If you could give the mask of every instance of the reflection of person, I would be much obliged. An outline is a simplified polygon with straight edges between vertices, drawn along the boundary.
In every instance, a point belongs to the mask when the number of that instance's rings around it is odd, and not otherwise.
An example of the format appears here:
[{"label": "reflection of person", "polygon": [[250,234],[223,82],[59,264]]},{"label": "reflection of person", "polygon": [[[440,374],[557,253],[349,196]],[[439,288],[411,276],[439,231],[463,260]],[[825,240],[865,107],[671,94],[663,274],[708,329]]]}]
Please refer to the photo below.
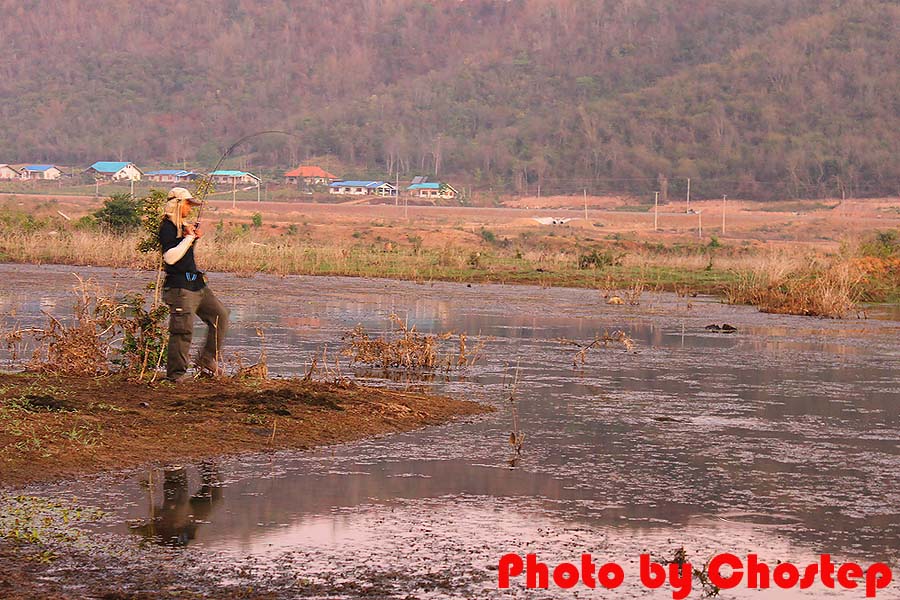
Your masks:
[{"label": "reflection of person", "polygon": [[229,312],[214,295],[207,285],[204,274],[196,269],[194,254],[194,243],[203,236],[199,228],[185,221],[193,206],[200,205],[186,188],[176,187],[170,190],[164,216],[159,231],[159,237],[166,273],[164,285],[163,298],[170,310],[167,377],[170,381],[181,381],[186,377],[195,313],[208,325],[207,338],[196,362],[201,371],[218,375],[220,351],[228,328]]},{"label": "reflection of person", "polygon": [[212,464],[202,462],[200,469],[202,486],[194,496],[189,495],[187,471],[182,467],[164,471],[163,494],[162,504],[158,507],[151,505],[151,513],[149,521],[135,528],[142,536],[152,541],[169,546],[185,546],[196,537],[196,531],[200,524],[205,521],[212,511],[214,506],[222,498],[222,492],[218,473]]}]

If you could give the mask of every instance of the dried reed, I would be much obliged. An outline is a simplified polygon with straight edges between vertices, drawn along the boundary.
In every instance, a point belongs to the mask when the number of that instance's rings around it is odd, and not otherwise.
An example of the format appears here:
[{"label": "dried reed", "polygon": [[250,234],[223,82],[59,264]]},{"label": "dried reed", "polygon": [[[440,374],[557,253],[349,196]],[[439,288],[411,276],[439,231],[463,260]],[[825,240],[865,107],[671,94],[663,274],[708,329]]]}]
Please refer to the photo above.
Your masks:
[{"label": "dried reed", "polygon": [[626,352],[632,351],[635,345],[634,341],[626,334],[620,330],[616,330],[611,333],[607,332],[595,335],[594,340],[589,343],[583,343],[573,340],[561,338],[557,339],[558,342],[580,348],[576,353],[573,359],[573,366],[585,365],[587,353],[592,349],[597,348],[607,348],[614,344],[622,346]]}]

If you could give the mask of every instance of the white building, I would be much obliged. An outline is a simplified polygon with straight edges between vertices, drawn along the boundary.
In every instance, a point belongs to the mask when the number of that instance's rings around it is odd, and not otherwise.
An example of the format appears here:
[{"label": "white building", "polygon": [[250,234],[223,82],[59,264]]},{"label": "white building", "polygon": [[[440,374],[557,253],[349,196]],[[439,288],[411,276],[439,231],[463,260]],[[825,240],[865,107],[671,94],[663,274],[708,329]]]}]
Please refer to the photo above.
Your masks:
[{"label": "white building", "polygon": [[210,173],[210,177],[213,183],[225,183],[234,185],[239,184],[259,185],[260,181],[259,177],[251,173],[242,171],[232,170],[220,170]]},{"label": "white building", "polygon": [[397,196],[397,188],[393,185],[389,183],[381,181],[340,181],[330,184],[329,189],[329,194],[342,195],[364,195],[393,196]]},{"label": "white building", "polygon": [[86,172],[92,174],[99,179],[105,179],[117,181],[138,181],[142,179],[143,173],[132,163],[126,162],[99,161],[90,166]]},{"label": "white building", "polygon": [[54,165],[26,165],[21,168],[21,178],[27,180],[58,180],[62,175],[62,171]]},{"label": "white building", "polygon": [[191,182],[201,177],[192,171],[182,170],[158,170],[145,173],[145,178],[150,181],[165,183],[172,183]]},{"label": "white building", "polygon": [[4,180],[21,179],[21,172],[13,166],[6,164],[0,164],[0,180]]}]

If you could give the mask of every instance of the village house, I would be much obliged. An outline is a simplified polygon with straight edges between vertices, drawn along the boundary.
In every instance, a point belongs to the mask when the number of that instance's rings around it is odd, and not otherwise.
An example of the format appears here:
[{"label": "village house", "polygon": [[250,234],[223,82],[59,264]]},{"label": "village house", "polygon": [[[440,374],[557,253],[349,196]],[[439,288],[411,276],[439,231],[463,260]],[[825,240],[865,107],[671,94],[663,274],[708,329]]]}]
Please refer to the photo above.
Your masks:
[{"label": "village house", "polygon": [[296,185],[302,183],[309,185],[328,185],[340,178],[317,166],[300,166],[295,169],[288,171],[284,173],[285,183]]},{"label": "village house", "polygon": [[437,182],[422,182],[420,183],[414,183],[407,188],[408,193],[414,197],[432,199],[454,199],[458,197],[458,191],[449,184]]},{"label": "village house", "polygon": [[62,171],[54,165],[25,165],[20,169],[21,179],[28,180],[56,180],[60,179],[62,175]]},{"label": "village house", "polygon": [[127,162],[97,161],[84,172],[98,179],[110,180],[117,181],[140,181],[143,175],[142,171],[136,167],[133,163]]},{"label": "village house", "polygon": [[8,164],[0,164],[0,180],[4,180],[19,179],[21,176],[20,170]]},{"label": "village house", "polygon": [[330,184],[329,189],[329,194],[342,195],[364,195],[393,196],[397,196],[397,188],[393,185],[389,183],[381,181],[339,181]]},{"label": "village house", "polygon": [[209,174],[213,183],[233,184],[231,185],[244,184],[259,185],[261,179],[253,174],[248,172],[233,170],[218,170]]},{"label": "village house", "polygon": [[200,175],[191,171],[183,170],[167,170],[163,169],[149,172],[145,174],[145,178],[150,181],[164,183],[177,183],[190,182],[198,179]]}]

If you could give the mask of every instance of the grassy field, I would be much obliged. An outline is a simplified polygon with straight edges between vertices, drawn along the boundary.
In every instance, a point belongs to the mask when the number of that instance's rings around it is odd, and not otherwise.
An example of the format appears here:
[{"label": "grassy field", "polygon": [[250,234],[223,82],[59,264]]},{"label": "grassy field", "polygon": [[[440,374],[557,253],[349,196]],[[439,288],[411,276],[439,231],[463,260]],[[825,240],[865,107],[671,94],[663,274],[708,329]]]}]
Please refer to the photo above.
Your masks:
[{"label": "grassy field", "polygon": [[[558,197],[550,209],[477,208],[368,205],[303,204],[286,202],[209,202],[203,217],[205,235],[196,253],[203,269],[251,275],[255,273],[382,277],[421,281],[495,282],[595,288],[606,291],[665,290],[684,294],[713,293],[733,302],[754,304],[767,311],[836,316],[849,313],[859,301],[898,301],[900,251],[895,231],[900,225],[894,201],[852,201],[836,209],[810,202],[804,213],[734,202],[726,214],[729,225],[725,233],[712,224],[699,228],[701,216],[670,205],[659,217],[660,231],[653,231],[653,213],[623,211],[620,198],[606,210],[594,207],[588,214],[561,206]],[[139,254],[136,249],[139,233],[118,235],[78,223],[78,218],[99,208],[99,200],[48,198],[29,202],[8,198],[0,203],[0,259],[14,262],[79,264],[156,269],[159,256]],[[709,221],[721,223],[720,203],[693,202],[692,208],[707,213]],[[549,215],[565,223],[545,226],[534,218]],[[808,204],[791,202],[784,209],[800,209]]]}]

